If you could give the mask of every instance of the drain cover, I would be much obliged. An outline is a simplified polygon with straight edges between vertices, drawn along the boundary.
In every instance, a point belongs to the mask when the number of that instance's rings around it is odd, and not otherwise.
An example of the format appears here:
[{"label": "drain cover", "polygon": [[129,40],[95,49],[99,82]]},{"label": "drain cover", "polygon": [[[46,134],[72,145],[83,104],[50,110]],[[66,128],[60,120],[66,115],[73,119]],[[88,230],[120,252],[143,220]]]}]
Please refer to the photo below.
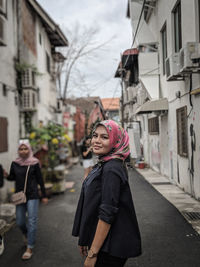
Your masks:
[{"label": "drain cover", "polygon": [[152,182],[153,185],[168,185],[172,183],[169,182]]},{"label": "drain cover", "polygon": [[200,212],[183,212],[183,214],[186,218],[187,219],[192,221],[199,220],[200,220]]}]

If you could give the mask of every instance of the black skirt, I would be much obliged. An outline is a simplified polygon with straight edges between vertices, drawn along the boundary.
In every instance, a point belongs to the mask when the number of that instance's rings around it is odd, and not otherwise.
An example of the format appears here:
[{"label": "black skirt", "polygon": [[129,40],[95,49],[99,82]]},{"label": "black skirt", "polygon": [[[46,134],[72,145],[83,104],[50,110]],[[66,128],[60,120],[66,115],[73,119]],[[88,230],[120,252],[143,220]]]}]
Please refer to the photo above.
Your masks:
[{"label": "black skirt", "polygon": [[123,258],[115,257],[105,252],[99,252],[99,253],[97,257],[97,261],[95,265],[95,267],[123,267],[127,259]]}]

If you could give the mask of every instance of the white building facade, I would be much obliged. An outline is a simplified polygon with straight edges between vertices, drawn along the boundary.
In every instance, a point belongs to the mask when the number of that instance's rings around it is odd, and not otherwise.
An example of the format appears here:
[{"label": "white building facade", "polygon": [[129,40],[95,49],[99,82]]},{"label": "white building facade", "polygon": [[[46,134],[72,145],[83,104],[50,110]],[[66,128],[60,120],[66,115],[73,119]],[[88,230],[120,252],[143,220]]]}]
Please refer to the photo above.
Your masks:
[{"label": "white building facade", "polygon": [[17,26],[17,7],[16,2],[12,1],[1,1],[0,4],[0,57],[0,164],[2,164],[4,168],[8,170],[10,163],[7,159],[14,159],[16,156],[17,147],[19,138],[19,109],[18,92],[16,82],[16,78],[15,61],[17,57],[18,53]]},{"label": "white building facade", "polygon": [[[175,183],[197,199],[200,199],[200,169],[198,168],[200,161],[200,122],[199,118],[200,104],[200,32],[200,0],[172,0],[168,1],[162,0],[157,1],[153,0],[147,1],[129,0],[128,16],[130,17],[134,36],[138,24],[139,28],[133,46],[138,49],[138,81],[127,85],[124,77],[124,99],[129,103],[125,106],[124,111],[127,115],[125,127],[133,128],[133,122],[138,121],[141,130],[140,139],[144,160],[153,169],[168,177],[171,182]],[[132,96],[127,94],[128,91],[132,91]],[[138,19],[142,11],[141,20]]]}]

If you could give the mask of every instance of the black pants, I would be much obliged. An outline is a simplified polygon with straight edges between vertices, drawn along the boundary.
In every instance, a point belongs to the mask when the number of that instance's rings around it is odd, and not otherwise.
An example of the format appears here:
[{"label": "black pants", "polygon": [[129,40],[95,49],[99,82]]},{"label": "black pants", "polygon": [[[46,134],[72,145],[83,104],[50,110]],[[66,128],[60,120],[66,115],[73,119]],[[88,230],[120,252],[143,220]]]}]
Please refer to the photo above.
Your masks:
[{"label": "black pants", "polygon": [[123,267],[127,259],[116,257],[112,256],[107,253],[103,252],[99,252],[99,253],[97,257],[97,261],[95,265],[95,267]]}]

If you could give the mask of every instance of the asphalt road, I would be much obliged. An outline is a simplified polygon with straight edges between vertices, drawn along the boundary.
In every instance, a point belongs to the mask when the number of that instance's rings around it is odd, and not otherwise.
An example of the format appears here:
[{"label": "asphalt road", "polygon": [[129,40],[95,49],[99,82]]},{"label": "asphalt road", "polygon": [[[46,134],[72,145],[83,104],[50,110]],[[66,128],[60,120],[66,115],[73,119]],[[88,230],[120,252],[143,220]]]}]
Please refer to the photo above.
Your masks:
[{"label": "asphalt road", "polygon": [[[139,257],[135,259],[129,259],[125,267],[200,267],[200,238],[193,229],[174,206],[173,206],[165,199],[134,170],[129,170],[129,178],[132,191],[142,237],[143,254]],[[79,267],[83,266],[83,261],[80,256],[77,247],[77,239],[71,236],[72,225],[81,186],[81,178],[83,174],[83,168],[79,165],[75,165],[71,170],[66,181],[75,181],[74,192],[67,191],[63,194],[53,196],[50,200],[47,206],[41,204],[39,212],[39,220],[37,236],[37,242],[32,259],[26,262],[21,260],[21,256],[24,250],[20,231],[15,227],[6,234],[5,239],[5,249],[4,253],[0,258],[0,267],[19,267],[23,266],[36,267]]]}]

